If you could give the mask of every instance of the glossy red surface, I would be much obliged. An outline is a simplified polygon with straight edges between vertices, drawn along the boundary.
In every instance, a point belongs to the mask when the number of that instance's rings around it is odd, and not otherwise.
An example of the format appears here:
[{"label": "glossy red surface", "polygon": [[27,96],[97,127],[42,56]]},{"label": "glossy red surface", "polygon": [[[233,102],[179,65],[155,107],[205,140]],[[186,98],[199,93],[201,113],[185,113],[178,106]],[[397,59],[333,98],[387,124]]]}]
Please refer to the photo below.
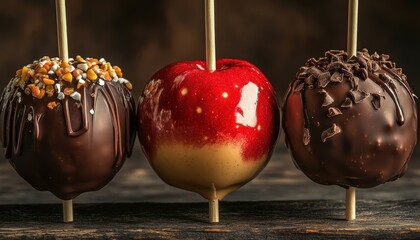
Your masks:
[{"label": "glossy red surface", "polygon": [[245,161],[258,159],[265,155],[270,156],[271,152],[279,134],[279,109],[275,93],[271,85],[264,75],[253,65],[245,61],[229,59],[217,60],[217,70],[213,72],[205,70],[205,63],[201,61],[180,62],[166,66],[155,74],[147,84],[140,99],[138,108],[139,132],[139,138],[145,152],[150,160],[159,144],[166,143],[177,143],[181,142],[186,145],[201,147],[207,144],[242,143],[242,156]]}]

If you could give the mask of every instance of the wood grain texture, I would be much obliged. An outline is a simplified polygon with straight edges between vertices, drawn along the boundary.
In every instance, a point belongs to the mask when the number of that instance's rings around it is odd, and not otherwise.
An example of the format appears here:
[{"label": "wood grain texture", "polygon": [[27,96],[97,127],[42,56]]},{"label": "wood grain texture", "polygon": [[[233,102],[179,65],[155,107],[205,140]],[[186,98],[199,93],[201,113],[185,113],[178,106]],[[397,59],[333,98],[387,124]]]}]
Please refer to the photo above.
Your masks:
[{"label": "wood grain texture", "polygon": [[344,201],[282,201],[260,202],[221,202],[221,224],[209,224],[207,217],[207,203],[127,203],[105,204],[75,204],[75,222],[71,224],[65,224],[61,222],[61,209],[59,204],[23,205],[0,205],[0,235],[2,239],[41,238],[45,239],[56,238],[64,239],[68,238],[87,239],[99,238],[162,239],[269,239],[284,237],[288,239],[315,239],[356,237],[361,238],[396,239],[415,239],[420,237],[420,200],[404,200],[400,201],[358,201],[358,217],[356,221],[348,222],[344,220]]},{"label": "wood grain texture", "polygon": [[[327,186],[314,183],[295,167],[289,153],[282,146],[278,146],[272,158],[264,170],[252,181],[226,197],[225,201],[272,201],[295,200],[315,200],[319,199],[330,200],[345,200],[345,191],[339,186]],[[170,186],[163,182],[153,171],[144,156],[138,144],[136,144],[131,158],[127,160],[121,170],[109,184],[99,191],[87,192],[74,199],[74,204],[87,203],[112,202],[166,202],[170,203],[177,202],[201,202],[205,201],[200,195]],[[59,199],[49,192],[41,192],[34,189],[18,175],[4,157],[0,154],[0,204],[31,204],[58,203]],[[358,200],[368,200],[372,199],[389,200],[420,199],[420,152],[413,154],[407,174],[396,181],[384,184],[374,188],[366,189],[358,189],[357,194]]]}]

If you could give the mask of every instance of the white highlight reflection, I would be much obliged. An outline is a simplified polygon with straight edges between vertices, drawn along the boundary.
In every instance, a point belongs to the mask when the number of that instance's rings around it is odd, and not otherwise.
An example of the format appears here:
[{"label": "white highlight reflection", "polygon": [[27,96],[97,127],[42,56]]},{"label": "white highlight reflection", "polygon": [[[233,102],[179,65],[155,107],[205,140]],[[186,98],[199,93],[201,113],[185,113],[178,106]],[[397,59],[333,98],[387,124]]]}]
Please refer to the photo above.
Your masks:
[{"label": "white highlight reflection", "polygon": [[241,97],[239,102],[237,106],[237,109],[235,114],[237,123],[243,125],[243,126],[254,127],[257,125],[257,118],[256,113],[258,98],[258,92],[259,90],[257,85],[251,82],[250,82],[244,86],[241,90]]}]

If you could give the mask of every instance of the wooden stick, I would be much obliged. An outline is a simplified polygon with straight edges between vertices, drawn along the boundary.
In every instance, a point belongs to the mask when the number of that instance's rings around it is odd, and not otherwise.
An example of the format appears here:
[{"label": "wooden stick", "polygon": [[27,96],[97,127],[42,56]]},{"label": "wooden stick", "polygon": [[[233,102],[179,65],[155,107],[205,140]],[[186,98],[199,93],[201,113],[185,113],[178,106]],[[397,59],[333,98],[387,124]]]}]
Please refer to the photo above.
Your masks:
[{"label": "wooden stick", "polygon": [[[348,21],[347,44],[347,50],[349,57],[356,56],[357,52],[357,36],[358,14],[358,0],[349,0],[348,5]],[[356,219],[356,188],[350,186],[346,191],[346,220],[350,221]]]},{"label": "wooden stick", "polygon": [[216,69],[216,58],[215,37],[215,29],[214,4],[214,0],[205,0],[205,19],[206,41],[206,60],[207,70],[211,71],[215,71]]},{"label": "wooden stick", "polygon": [[64,200],[63,203],[63,220],[65,223],[69,223],[73,222],[73,204],[72,200]]},{"label": "wooden stick", "polygon": [[[358,14],[358,0],[349,0],[348,5],[348,21],[347,44],[347,50],[349,57],[356,56],[357,52],[357,36]],[[356,188],[350,186],[346,191],[346,220],[350,221],[356,219]]]},{"label": "wooden stick", "polygon": [[348,221],[355,220],[356,218],[356,188],[352,187],[349,187],[346,191],[346,220]]},{"label": "wooden stick", "polygon": [[217,199],[211,199],[213,200],[209,200],[209,222],[212,223],[218,223],[219,221],[219,200]]},{"label": "wooden stick", "polygon": [[[57,25],[58,47],[59,57],[63,61],[68,61],[68,49],[67,32],[66,15],[65,0],[56,0],[56,13]],[[63,222],[68,223],[73,222],[73,204],[72,200],[63,200]]]},{"label": "wooden stick", "polygon": [[347,51],[349,55],[349,57],[354,56],[356,56],[357,48],[357,35],[358,15],[358,0],[349,0],[348,9],[348,22],[347,43]]},{"label": "wooden stick", "polygon": [[68,49],[67,34],[66,13],[65,4],[65,0],[56,0],[56,11],[57,25],[58,45],[59,57],[64,61],[68,61]]},{"label": "wooden stick", "polygon": [[[205,19],[206,41],[206,63],[208,71],[216,71],[216,61],[215,38],[215,29],[214,4],[214,0],[205,0]],[[209,223],[219,223],[219,202],[217,198],[209,200]],[[216,195],[215,185],[213,185],[214,190]]]}]

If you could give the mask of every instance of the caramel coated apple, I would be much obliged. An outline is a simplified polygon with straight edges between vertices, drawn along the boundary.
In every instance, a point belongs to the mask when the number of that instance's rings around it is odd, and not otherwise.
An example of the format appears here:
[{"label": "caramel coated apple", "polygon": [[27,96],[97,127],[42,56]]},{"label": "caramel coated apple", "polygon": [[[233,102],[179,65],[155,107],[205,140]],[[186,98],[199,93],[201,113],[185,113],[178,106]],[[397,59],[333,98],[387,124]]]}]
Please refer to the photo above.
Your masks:
[{"label": "caramel coated apple", "polygon": [[158,175],[167,183],[176,187],[196,192],[208,199],[222,199],[229,193],[237,189],[251,180],[265,167],[271,155],[279,133],[279,110],[274,90],[264,75],[254,66],[246,61],[227,59],[217,61],[217,70],[213,72],[205,70],[205,63],[201,61],[180,62],[165,67],[156,73],[146,86],[140,99],[138,108],[139,136],[144,151],[151,165]]}]

